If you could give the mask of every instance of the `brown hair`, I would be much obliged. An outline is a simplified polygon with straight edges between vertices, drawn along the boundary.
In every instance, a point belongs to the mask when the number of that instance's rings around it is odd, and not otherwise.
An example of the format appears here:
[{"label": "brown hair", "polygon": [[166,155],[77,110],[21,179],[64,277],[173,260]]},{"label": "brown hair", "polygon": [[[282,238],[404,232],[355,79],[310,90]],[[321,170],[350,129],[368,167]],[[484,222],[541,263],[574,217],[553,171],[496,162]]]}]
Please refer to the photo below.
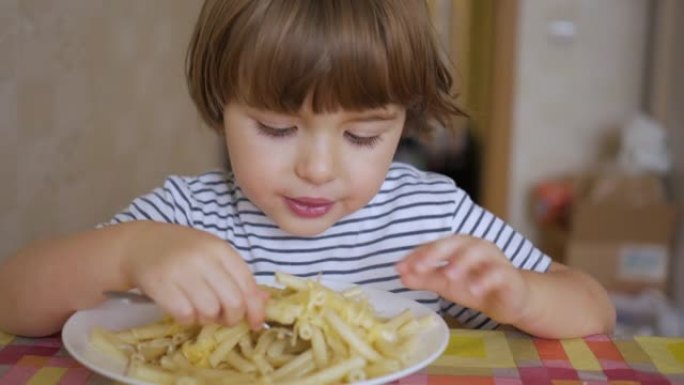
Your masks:
[{"label": "brown hair", "polygon": [[313,112],[333,111],[339,108],[354,110],[379,107],[392,103],[407,107],[407,131],[414,133],[427,132],[435,122],[448,126],[451,116],[465,115],[456,105],[446,56],[439,48],[425,1],[415,0],[206,0],[199,15],[187,54],[186,73],[190,94],[206,124],[222,131],[224,106],[231,101],[238,101],[253,107],[288,113],[298,112],[307,96],[311,98]]}]

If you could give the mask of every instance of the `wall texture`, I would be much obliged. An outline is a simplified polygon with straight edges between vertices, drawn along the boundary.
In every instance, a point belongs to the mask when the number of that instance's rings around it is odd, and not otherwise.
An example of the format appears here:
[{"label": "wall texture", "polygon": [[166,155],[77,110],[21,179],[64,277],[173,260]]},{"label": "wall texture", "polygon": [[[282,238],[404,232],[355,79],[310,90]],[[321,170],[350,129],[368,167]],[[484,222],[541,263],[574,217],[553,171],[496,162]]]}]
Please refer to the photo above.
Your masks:
[{"label": "wall texture", "polygon": [[200,3],[186,0],[0,0],[0,178],[0,259],[30,240],[87,228],[107,219],[136,196],[161,183],[164,176],[173,173],[194,173],[221,165],[221,145],[216,135],[202,126],[186,92],[183,71],[185,50]]}]

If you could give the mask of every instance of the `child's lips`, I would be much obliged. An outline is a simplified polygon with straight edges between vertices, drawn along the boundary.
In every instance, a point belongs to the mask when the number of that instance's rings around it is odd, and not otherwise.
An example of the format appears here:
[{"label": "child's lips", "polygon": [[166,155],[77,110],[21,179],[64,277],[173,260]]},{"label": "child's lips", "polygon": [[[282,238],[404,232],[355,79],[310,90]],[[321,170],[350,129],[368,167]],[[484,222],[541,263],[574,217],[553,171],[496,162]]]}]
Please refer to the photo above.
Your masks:
[{"label": "child's lips", "polygon": [[333,206],[335,202],[331,200],[323,198],[306,197],[290,198],[286,197],[285,200],[288,207],[295,215],[306,218],[314,218],[322,216],[328,213]]}]

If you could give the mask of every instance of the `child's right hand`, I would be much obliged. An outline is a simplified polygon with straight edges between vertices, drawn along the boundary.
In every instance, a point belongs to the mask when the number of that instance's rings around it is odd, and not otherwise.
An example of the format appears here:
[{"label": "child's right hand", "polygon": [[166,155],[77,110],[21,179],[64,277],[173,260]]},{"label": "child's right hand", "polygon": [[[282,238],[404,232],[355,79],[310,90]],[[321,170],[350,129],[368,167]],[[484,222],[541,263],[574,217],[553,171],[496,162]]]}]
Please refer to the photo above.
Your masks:
[{"label": "child's right hand", "polygon": [[225,241],[205,232],[175,225],[154,224],[135,235],[126,250],[122,268],[131,285],[139,288],[150,297],[166,312],[183,324],[219,322],[231,326],[245,318],[251,327],[255,330],[259,329],[265,317],[265,305],[268,295],[258,287],[250,270],[239,254]]}]

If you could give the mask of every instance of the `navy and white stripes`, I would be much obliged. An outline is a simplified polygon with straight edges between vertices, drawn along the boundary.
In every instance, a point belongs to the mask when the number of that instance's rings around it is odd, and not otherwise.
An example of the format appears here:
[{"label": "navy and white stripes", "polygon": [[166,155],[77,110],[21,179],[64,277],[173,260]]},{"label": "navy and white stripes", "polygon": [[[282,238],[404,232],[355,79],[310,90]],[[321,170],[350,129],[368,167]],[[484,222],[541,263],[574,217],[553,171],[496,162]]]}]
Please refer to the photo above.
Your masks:
[{"label": "navy and white stripes", "polygon": [[534,247],[531,243],[501,220],[477,205],[449,179],[438,174],[423,172],[405,164],[393,163],[378,194],[364,208],[344,218],[320,235],[309,238],[293,236],[281,230],[243,195],[230,173],[218,171],[206,173],[196,177],[169,176],[163,186],[144,196],[135,199],[128,208],[115,216],[110,223],[114,224],[134,220],[150,220],[183,225],[206,231],[226,240],[240,253],[255,275],[272,275],[278,270],[305,277],[313,277],[321,274],[327,278],[366,284],[403,295],[454,316],[464,325],[475,328],[494,328],[496,323],[480,313],[449,302],[430,292],[408,290],[402,285],[393,265],[418,246],[454,233],[469,234],[495,243],[516,267],[538,271],[547,271],[551,260]]}]

